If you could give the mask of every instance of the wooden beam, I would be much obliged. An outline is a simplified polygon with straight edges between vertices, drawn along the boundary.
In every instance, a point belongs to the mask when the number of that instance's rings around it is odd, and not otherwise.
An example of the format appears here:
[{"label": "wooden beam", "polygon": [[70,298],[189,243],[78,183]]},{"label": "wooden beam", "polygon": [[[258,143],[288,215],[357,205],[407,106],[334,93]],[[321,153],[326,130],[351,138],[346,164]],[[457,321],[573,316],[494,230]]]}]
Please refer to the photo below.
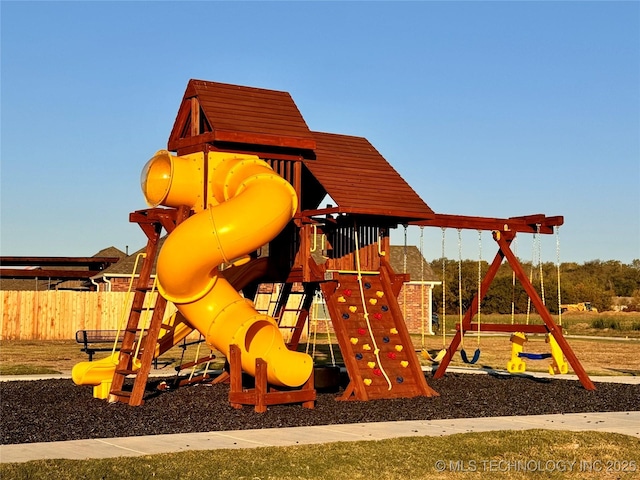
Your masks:
[{"label": "wooden beam", "polygon": [[553,227],[562,225],[564,222],[563,216],[558,216],[548,217],[542,214],[505,218],[480,217],[442,214],[434,214],[434,218],[411,222],[409,223],[412,225],[442,227],[447,228],[473,229],[480,230],[491,230],[530,233],[534,233],[551,234],[555,232]]},{"label": "wooden beam", "polygon": [[110,264],[116,263],[121,259],[118,257],[30,257],[8,256],[1,256],[0,263],[3,267],[12,266],[41,266],[45,265],[64,266],[82,266]]},{"label": "wooden beam", "polygon": [[44,278],[67,279],[87,279],[102,272],[102,270],[75,270],[53,269],[26,269],[0,268],[0,278]]}]

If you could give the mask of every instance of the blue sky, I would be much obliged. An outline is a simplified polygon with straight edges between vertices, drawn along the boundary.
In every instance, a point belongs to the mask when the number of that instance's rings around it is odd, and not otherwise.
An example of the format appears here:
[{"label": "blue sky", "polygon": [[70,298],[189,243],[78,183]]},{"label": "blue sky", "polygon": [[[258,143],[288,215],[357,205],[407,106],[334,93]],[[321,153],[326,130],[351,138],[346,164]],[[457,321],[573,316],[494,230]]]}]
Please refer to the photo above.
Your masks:
[{"label": "blue sky", "polygon": [[[89,256],[110,245],[133,251],[145,245],[144,233],[127,219],[129,212],[146,207],[139,186],[140,169],[156,150],[164,148],[189,78],[289,91],[311,129],[366,137],[437,213],[501,217],[542,213],[566,217],[560,231],[561,261],[618,260],[628,263],[640,256],[640,2],[634,2],[115,2],[1,2],[1,255]],[[425,229],[425,255],[429,260],[440,256],[440,229]],[[463,258],[476,258],[480,247],[476,231],[463,234]],[[556,261],[555,238],[543,238],[542,259]],[[519,238],[520,256],[530,259],[533,245],[530,235]],[[483,234],[482,258],[492,257],[496,251],[489,233]],[[446,256],[457,257],[457,233],[448,231]],[[409,229],[409,243],[418,245],[418,228]],[[392,236],[395,243],[403,242],[401,230]]]}]

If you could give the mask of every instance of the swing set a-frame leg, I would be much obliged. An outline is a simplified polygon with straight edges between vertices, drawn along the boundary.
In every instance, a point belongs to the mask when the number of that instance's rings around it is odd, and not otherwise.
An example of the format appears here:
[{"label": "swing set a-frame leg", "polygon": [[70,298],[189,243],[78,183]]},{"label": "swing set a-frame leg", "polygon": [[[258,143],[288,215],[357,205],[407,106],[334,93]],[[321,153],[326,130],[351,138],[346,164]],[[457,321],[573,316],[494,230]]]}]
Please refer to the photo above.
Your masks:
[{"label": "swing set a-frame leg", "polygon": [[[561,328],[554,321],[546,307],[521,266],[509,246],[508,236],[499,232],[494,232],[494,238],[498,244],[501,252],[505,255],[512,268],[545,324],[549,332],[554,338],[564,354],[584,388],[588,390],[595,390],[596,388],[573,351],[571,347],[564,337]],[[509,237],[513,238],[514,234],[510,234]]]},{"label": "swing set a-frame leg", "polygon": [[[556,341],[585,389],[594,391],[596,388],[563,335],[562,330],[554,321],[516,257],[510,249],[510,245],[515,237],[515,232],[508,231],[504,232],[494,231],[493,236],[499,247],[499,250],[481,284],[479,295],[483,298],[496,275],[503,259],[506,258],[545,324],[547,330]],[[443,376],[452,358],[460,344],[465,331],[472,329],[471,320],[477,312],[477,295],[473,300],[462,321],[462,328],[457,331],[433,378],[439,378]],[[491,327],[484,325],[480,325],[481,331],[489,331]]]}]

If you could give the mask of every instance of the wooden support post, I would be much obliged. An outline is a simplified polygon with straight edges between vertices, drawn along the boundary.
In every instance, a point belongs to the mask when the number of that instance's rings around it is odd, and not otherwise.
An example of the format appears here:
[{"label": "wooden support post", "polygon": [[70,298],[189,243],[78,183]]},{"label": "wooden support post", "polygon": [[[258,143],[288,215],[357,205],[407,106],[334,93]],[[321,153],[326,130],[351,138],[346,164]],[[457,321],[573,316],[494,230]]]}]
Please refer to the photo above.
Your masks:
[{"label": "wooden support post", "polygon": [[230,384],[229,400],[232,407],[240,410],[243,405],[254,405],[255,412],[262,413],[266,412],[268,405],[273,405],[295,403],[301,403],[304,408],[314,409],[316,397],[313,372],[305,384],[299,389],[276,390],[267,383],[267,362],[262,359],[256,359],[255,387],[251,389],[244,389],[242,383],[241,351],[237,345],[231,345],[229,354],[230,374],[231,379]]}]

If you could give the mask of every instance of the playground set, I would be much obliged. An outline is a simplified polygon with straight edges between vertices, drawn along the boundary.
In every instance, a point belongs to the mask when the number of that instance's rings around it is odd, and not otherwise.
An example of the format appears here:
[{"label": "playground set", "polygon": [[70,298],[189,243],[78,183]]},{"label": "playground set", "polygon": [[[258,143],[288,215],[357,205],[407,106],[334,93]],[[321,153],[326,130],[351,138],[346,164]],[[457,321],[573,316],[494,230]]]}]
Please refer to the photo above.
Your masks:
[{"label": "playground set", "polygon": [[[297,403],[313,409],[315,397],[313,357],[297,350],[315,295],[323,295],[350,380],[339,400],[361,400],[438,395],[427,383],[397,299],[408,274],[396,273],[389,262],[390,230],[401,225],[492,231],[498,250],[451,342],[439,356],[435,378],[443,376],[466,332],[512,332],[514,365],[508,370],[521,373],[525,365],[516,361],[527,355],[522,348],[527,334],[548,334],[557,373],[567,373],[563,354],[586,389],[595,388],[510,247],[517,233],[552,234],[564,219],[541,214],[503,219],[439,214],[434,212],[365,138],[310,131],[289,93],[199,80],[189,80],[166,149],[157,152],[143,170],[141,184],[149,208],[130,213],[130,221],[138,223],[148,240],[133,290],[133,300],[123,332],[120,351],[96,362],[81,362],[73,368],[74,383],[93,386],[96,397],[137,406],[142,404],[153,359],[198,330],[208,345],[226,355],[230,369],[214,381],[230,381],[229,401],[235,408],[253,404],[260,413],[272,404]],[[544,322],[536,325],[473,323],[487,290],[505,258]],[[254,302],[262,284],[280,284],[279,296],[269,313],[257,312]],[[280,324],[292,294],[300,297],[294,326],[286,327]],[[243,371],[255,377],[255,386],[247,389],[242,380]],[[470,360],[462,348],[461,353],[469,364],[478,360],[479,348]],[[337,204],[320,207],[327,195]],[[177,313],[167,314],[168,301],[177,307]],[[135,378],[130,389],[124,388],[127,376]],[[286,343],[281,333],[283,328],[291,329]]]}]

